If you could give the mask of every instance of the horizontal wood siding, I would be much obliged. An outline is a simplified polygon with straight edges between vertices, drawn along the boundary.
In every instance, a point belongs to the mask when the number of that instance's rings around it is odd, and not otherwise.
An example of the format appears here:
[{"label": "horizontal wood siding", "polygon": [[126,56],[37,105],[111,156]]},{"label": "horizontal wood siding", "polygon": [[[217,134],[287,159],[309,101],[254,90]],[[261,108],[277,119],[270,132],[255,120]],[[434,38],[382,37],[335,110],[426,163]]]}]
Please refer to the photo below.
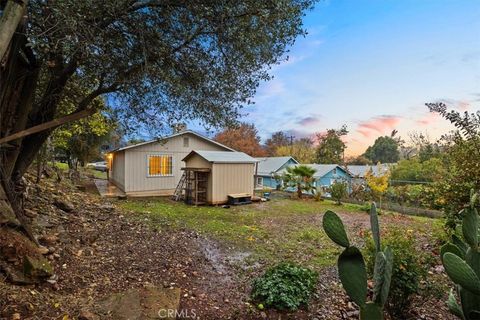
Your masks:
[{"label": "horizontal wood siding", "polygon": [[254,189],[254,176],[255,164],[246,164],[214,163],[212,169],[212,198],[211,202],[215,204],[227,202],[228,200],[227,194],[247,193],[253,195]]},{"label": "horizontal wood siding", "polygon": [[110,173],[110,178],[114,183],[116,185],[124,190],[125,190],[125,151],[120,151],[113,154],[112,165],[112,167]]},{"label": "horizontal wood siding", "polygon": [[[152,143],[126,150],[125,183],[125,191],[132,194],[134,193],[154,191],[153,192],[172,194],[178,183],[183,173],[181,169],[186,164],[181,160],[193,150],[222,151],[228,151],[219,146],[199,138],[191,134],[185,134],[167,140],[166,142],[160,142]],[[173,155],[173,176],[161,176],[149,177],[147,174],[147,159],[148,155],[164,155]],[[188,146],[184,146],[184,138],[188,137]]]}]

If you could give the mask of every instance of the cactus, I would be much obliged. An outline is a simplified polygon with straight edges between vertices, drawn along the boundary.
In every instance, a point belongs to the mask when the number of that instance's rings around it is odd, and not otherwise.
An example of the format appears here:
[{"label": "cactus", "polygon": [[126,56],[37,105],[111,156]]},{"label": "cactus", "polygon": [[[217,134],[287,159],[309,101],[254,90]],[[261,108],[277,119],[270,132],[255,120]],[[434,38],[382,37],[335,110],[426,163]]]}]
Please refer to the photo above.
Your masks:
[{"label": "cactus", "polygon": [[[456,284],[456,290],[452,289],[447,300],[447,305],[451,313],[464,320],[480,319],[480,267],[479,236],[479,219],[477,210],[475,206],[477,200],[477,196],[472,190],[470,205],[461,212],[463,216],[462,223],[462,232],[463,240],[453,234],[452,241],[445,244],[440,251],[441,259],[448,277]],[[461,307],[457,302],[455,291],[459,297],[461,302]]]},{"label": "cactus", "polygon": [[370,218],[373,237],[377,253],[375,257],[373,299],[372,301],[367,301],[368,288],[367,285],[367,274],[364,259],[360,251],[357,247],[351,245],[343,224],[338,215],[331,211],[327,211],[323,218],[323,228],[330,239],[337,244],[345,248],[338,258],[338,270],[340,279],[344,288],[351,300],[355,302],[360,308],[360,319],[377,320],[383,320],[383,308],[386,302],[388,296],[392,274],[393,260],[393,254],[390,248],[381,249],[379,226],[378,221],[378,217],[375,204],[373,203],[370,210]]}]

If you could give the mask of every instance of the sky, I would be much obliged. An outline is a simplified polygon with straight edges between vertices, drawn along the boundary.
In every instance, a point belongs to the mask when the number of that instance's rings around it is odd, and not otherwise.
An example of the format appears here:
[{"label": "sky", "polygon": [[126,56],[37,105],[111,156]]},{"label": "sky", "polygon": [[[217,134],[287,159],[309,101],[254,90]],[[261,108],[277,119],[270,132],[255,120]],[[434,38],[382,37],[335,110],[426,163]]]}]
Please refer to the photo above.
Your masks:
[{"label": "sky", "polygon": [[427,133],[433,140],[453,128],[446,120],[428,112],[425,102],[443,101],[452,108],[462,111],[477,111],[480,106],[480,1],[418,0],[327,0],[317,4],[314,10],[306,13],[304,25],[309,34],[305,37],[299,38],[288,54],[289,59],[272,68],[273,80],[261,84],[254,98],[255,104],[243,109],[242,121],[255,124],[264,142],[275,131],[284,131],[298,138],[307,136],[346,124],[349,131],[347,138],[347,155],[360,155],[378,136],[390,134],[395,128],[404,139],[413,131]]}]

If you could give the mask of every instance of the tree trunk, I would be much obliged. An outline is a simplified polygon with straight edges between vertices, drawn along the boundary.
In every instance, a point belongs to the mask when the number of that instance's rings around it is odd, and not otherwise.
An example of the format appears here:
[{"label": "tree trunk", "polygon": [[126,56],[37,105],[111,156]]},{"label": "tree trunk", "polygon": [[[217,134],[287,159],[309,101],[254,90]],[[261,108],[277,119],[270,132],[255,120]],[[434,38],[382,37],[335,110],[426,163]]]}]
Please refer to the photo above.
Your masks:
[{"label": "tree trunk", "polygon": [[297,186],[297,195],[299,199],[302,199],[302,190],[301,183],[298,183]]}]

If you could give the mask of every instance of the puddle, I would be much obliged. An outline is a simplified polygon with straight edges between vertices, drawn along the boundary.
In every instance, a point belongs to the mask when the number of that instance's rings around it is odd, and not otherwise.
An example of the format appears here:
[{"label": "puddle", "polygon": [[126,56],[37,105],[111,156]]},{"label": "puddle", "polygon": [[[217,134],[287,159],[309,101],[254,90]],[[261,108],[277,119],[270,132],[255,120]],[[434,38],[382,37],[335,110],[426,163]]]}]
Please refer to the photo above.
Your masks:
[{"label": "puddle", "polygon": [[231,280],[231,267],[235,266],[239,267],[243,270],[248,270],[260,266],[259,262],[253,262],[249,261],[252,256],[251,252],[238,251],[230,253],[226,253],[222,251],[219,247],[214,241],[204,238],[198,238],[198,242],[201,249],[203,253],[212,265],[215,271],[225,276],[225,280]]}]

